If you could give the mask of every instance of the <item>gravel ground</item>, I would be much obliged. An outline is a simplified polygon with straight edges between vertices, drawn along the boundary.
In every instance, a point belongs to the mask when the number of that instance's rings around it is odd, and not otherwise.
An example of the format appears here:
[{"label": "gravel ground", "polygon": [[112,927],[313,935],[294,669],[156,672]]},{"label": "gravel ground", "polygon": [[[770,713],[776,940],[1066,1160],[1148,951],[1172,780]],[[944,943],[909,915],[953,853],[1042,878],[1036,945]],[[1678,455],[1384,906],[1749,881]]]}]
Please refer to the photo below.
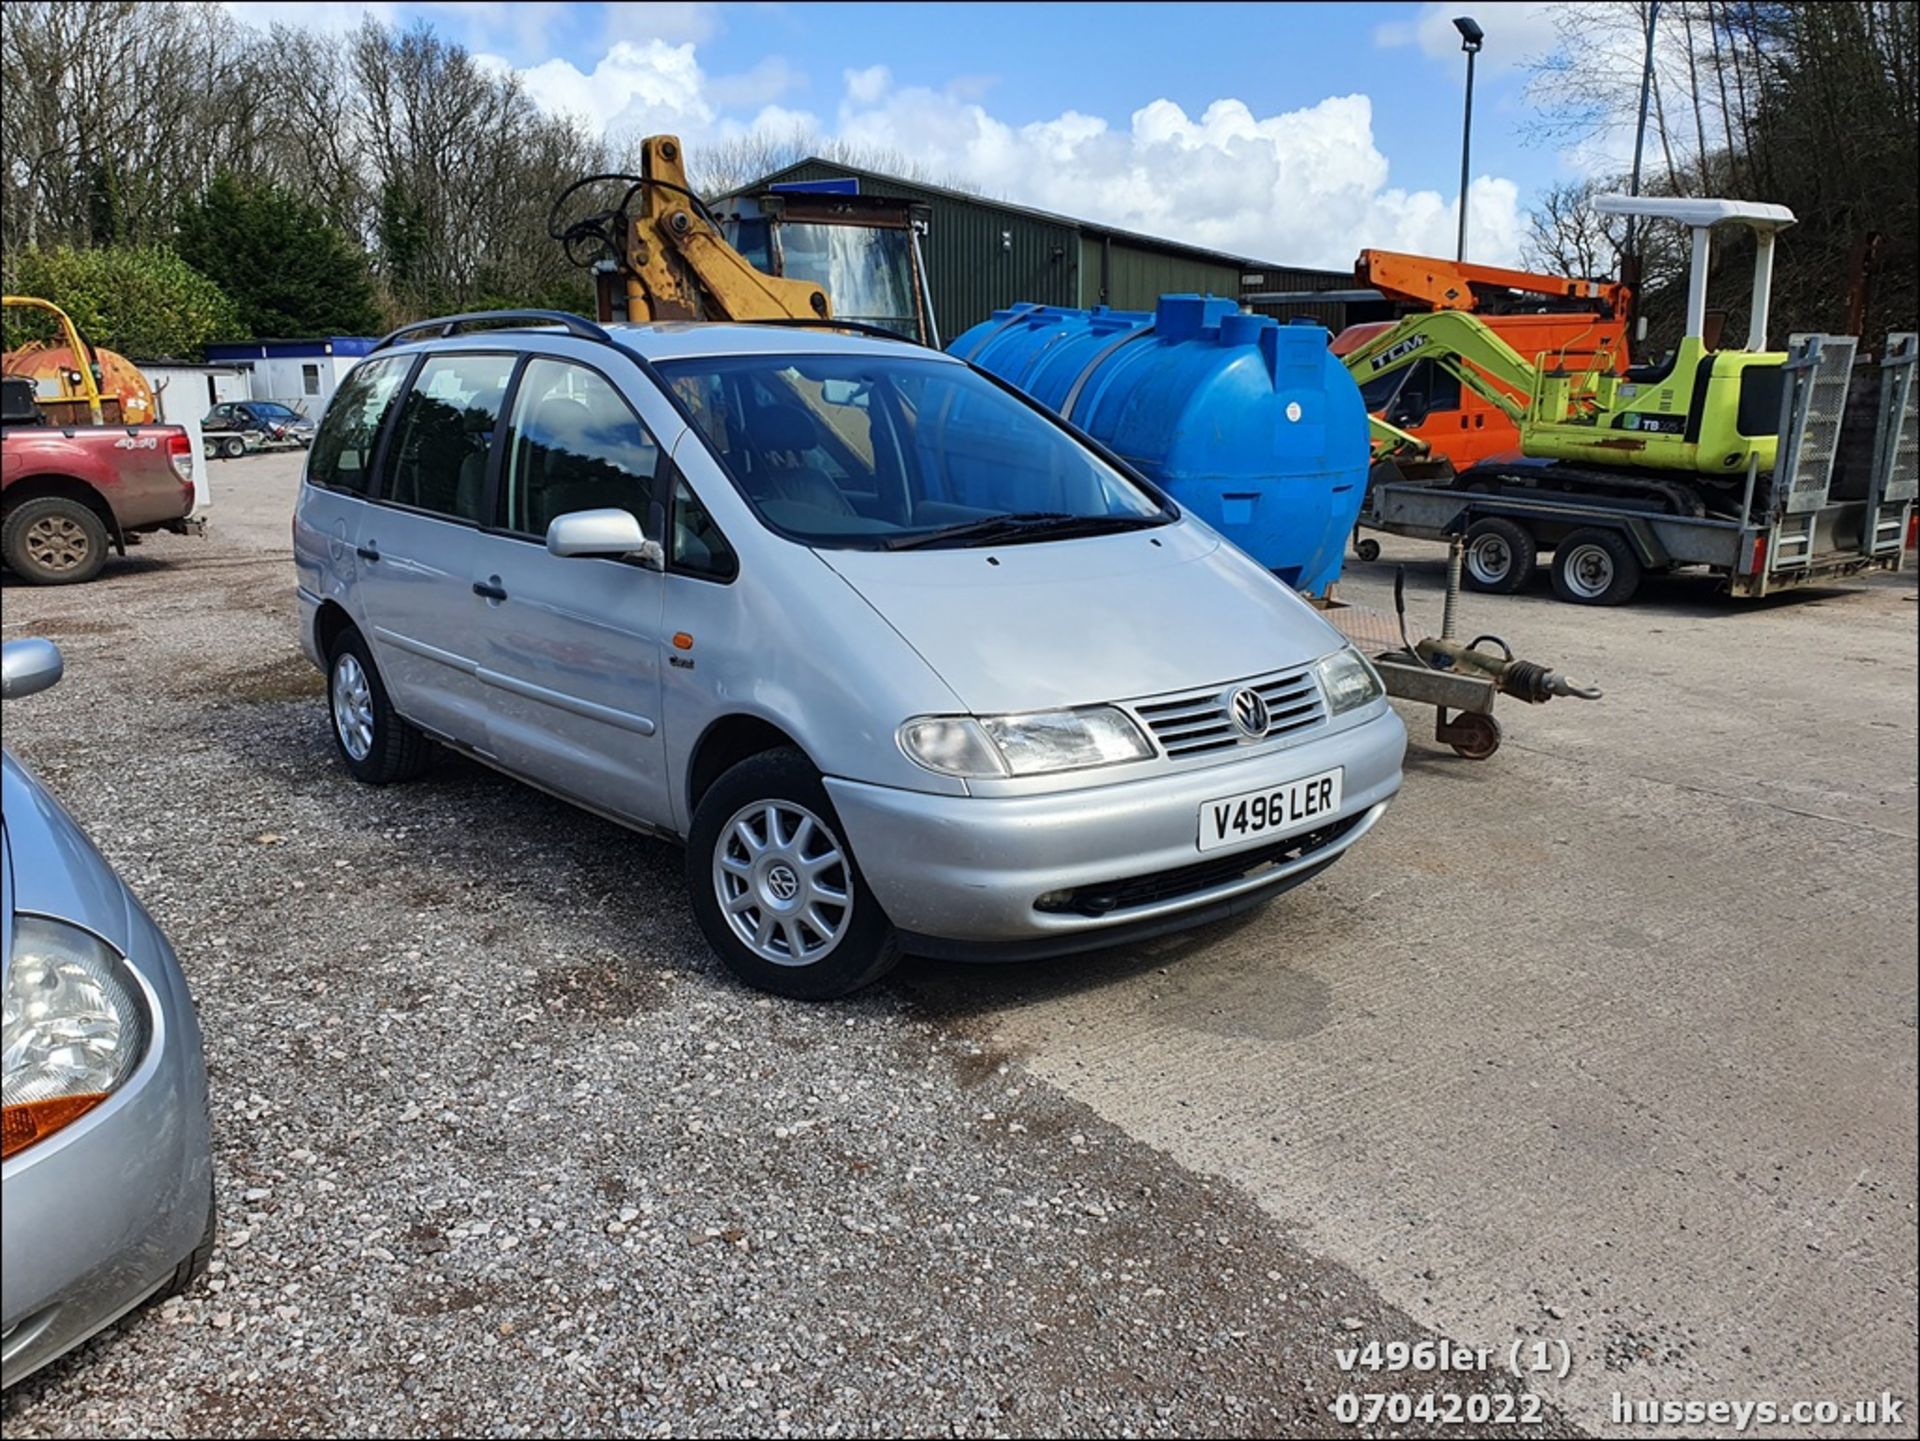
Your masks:
[{"label": "gravel ground", "polygon": [[[37,590],[6,580],[5,636],[49,635],[66,651],[69,676],[55,692],[6,706],[7,741],[71,809],[170,934],[197,995],[210,1062],[220,1234],[210,1276],[185,1297],[138,1313],[5,1396],[7,1436],[161,1434],[1325,1434],[1340,1376],[1334,1348],[1427,1335],[1344,1268],[1310,1257],[1243,1194],[1182,1169],[982,1045],[968,1016],[919,996],[911,962],[890,986],[835,1006],[771,1002],[732,985],[708,953],[683,902],[678,855],[451,756],[419,784],[379,791],[354,785],[332,756],[319,679],[295,649],[286,522],[298,459],[280,456],[225,463],[208,539],[154,538],[87,587]],[[1501,1384],[1462,1377],[1444,1386],[1462,1394]]]}]

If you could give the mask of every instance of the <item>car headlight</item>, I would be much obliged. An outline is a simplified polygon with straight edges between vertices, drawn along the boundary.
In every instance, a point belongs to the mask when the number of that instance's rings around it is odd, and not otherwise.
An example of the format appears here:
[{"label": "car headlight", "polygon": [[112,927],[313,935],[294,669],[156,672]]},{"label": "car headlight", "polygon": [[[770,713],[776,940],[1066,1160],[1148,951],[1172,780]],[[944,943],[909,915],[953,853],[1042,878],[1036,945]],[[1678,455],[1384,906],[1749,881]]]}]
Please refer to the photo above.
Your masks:
[{"label": "car headlight", "polygon": [[1102,706],[1068,710],[979,717],[959,716],[916,717],[899,727],[899,742],[904,753],[917,764],[941,774],[964,777],[1021,776],[1095,767],[1149,758],[1154,749],[1128,715],[1112,707]]},{"label": "car headlight", "polygon": [[1349,646],[1323,657],[1313,664],[1332,716],[1365,706],[1385,694],[1384,684],[1371,663],[1355,649]]},{"label": "car headlight", "polygon": [[141,990],[120,956],[91,933],[64,923],[30,915],[17,915],[0,1024],[0,1087],[4,1101],[0,1154],[8,1157],[55,1132],[107,1099],[132,1074],[147,1049],[151,1027]]}]

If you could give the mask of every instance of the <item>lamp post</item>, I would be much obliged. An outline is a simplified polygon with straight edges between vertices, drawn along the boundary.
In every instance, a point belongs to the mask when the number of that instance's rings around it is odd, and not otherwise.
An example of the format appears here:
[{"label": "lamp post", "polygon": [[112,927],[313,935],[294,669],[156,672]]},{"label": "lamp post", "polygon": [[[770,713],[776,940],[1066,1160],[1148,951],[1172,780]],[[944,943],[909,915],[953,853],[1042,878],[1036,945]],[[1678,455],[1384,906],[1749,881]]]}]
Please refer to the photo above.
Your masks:
[{"label": "lamp post", "polygon": [[1459,197],[1459,218],[1457,260],[1464,261],[1468,218],[1468,191],[1470,180],[1470,145],[1474,68],[1475,58],[1484,41],[1484,32],[1472,17],[1460,16],[1451,22],[1462,38],[1462,49],[1467,57],[1465,106],[1463,126],[1461,179]]},{"label": "lamp post", "polygon": [[[1645,21],[1645,43],[1630,189],[1629,194],[1637,197],[1640,193],[1643,149],[1647,123],[1651,79],[1653,74],[1655,35],[1659,9],[1658,0],[1649,0]],[[1630,256],[1635,254],[1635,218],[1630,215],[1627,219],[1624,253]],[[1634,282],[1637,287],[1637,275]]]}]

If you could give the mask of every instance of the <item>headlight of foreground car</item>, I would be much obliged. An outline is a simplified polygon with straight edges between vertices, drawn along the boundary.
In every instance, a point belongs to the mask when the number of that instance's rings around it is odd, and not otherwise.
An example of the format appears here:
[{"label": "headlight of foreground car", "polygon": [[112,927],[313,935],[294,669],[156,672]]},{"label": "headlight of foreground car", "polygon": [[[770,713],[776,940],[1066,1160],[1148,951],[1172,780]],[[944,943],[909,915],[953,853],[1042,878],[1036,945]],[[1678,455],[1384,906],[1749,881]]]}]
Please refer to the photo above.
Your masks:
[{"label": "headlight of foreground car", "polygon": [[1347,647],[1321,658],[1314,665],[1331,714],[1336,715],[1362,707],[1385,695],[1384,684],[1372,664],[1354,648]]},{"label": "headlight of foreground car", "polygon": [[151,1026],[139,987],[119,955],[92,934],[71,925],[31,915],[17,915],[0,1026],[0,1089],[5,1094],[0,1154],[9,1157],[62,1128],[107,1099],[132,1074],[147,1049]]},{"label": "headlight of foreground car", "polygon": [[1033,775],[1121,763],[1151,757],[1153,748],[1128,716],[1113,707],[1092,707],[1083,709],[983,717],[939,716],[913,718],[899,728],[899,742],[906,755],[924,768],[946,775],[977,778]]}]

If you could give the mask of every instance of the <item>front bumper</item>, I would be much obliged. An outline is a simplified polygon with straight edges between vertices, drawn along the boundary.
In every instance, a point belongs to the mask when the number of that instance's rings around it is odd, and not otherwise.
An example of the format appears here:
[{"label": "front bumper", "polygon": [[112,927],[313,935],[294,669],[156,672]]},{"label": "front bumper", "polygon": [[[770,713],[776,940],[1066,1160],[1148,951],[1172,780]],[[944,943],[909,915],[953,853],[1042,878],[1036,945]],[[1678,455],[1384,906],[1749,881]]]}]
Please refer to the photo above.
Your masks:
[{"label": "front bumper", "polygon": [[[1328,865],[1370,829],[1399,787],[1407,734],[1398,716],[1382,702],[1369,719],[1313,741],[1260,756],[1101,787],[1017,797],[941,796],[830,778],[825,783],[865,879],[894,924],[909,935],[909,948],[944,954],[1031,956],[1062,953],[1181,929],[1254,905]],[[1224,860],[1235,853],[1197,851],[1199,810],[1204,802],[1337,768],[1344,768],[1342,807],[1319,823],[1334,834],[1301,854],[1283,856],[1247,875],[1203,874],[1186,890],[1119,903],[1100,915],[1041,909],[1035,903],[1047,893],[1109,887],[1116,882],[1194,874],[1198,863]],[[1118,895],[1138,897],[1156,886],[1119,887]],[[1245,850],[1250,863],[1271,846],[1257,842]]]},{"label": "front bumper", "polygon": [[135,903],[131,963],[154,1018],[149,1052],[126,1085],[94,1111],[5,1161],[0,1322],[0,1385],[7,1388],[84,1341],[168,1284],[201,1241],[211,1218],[212,1182],[205,1072],[199,1032],[185,986],[165,939]]}]

